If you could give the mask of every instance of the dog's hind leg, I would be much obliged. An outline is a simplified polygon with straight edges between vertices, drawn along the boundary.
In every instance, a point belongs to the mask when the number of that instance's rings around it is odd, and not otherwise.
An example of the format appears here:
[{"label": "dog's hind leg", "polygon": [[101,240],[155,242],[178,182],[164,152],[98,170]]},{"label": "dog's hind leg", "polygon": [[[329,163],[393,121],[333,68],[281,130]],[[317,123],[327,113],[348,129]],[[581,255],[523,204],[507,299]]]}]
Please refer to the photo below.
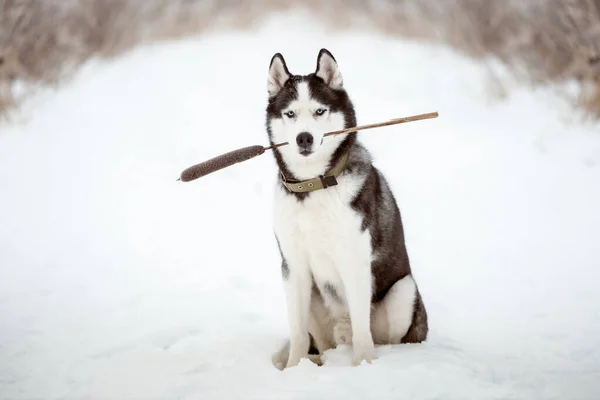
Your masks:
[{"label": "dog's hind leg", "polygon": [[426,309],[420,293],[417,287],[416,295],[414,312],[411,325],[408,331],[401,340],[401,343],[419,343],[424,341],[427,339],[428,329],[428,318]]},{"label": "dog's hind leg", "polygon": [[309,325],[309,331],[314,340],[314,344],[319,354],[321,355],[326,351],[334,347],[333,330],[334,322],[331,317],[329,311],[325,305],[321,296],[313,294],[311,302]]},{"label": "dog's hind leg", "polygon": [[425,340],[428,332],[427,314],[422,300],[415,282],[411,275],[407,275],[392,286],[386,295],[379,303],[374,306],[371,324],[371,328],[375,343],[380,344],[395,344],[411,342],[421,342]]}]

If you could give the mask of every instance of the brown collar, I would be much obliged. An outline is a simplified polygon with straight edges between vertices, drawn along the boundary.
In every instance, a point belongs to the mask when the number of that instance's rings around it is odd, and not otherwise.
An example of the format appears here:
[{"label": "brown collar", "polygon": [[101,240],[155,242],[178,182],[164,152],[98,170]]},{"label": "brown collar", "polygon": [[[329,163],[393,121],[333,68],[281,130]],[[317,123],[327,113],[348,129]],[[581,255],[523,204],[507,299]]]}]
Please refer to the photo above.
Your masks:
[{"label": "brown collar", "polygon": [[340,159],[337,164],[323,175],[309,180],[301,181],[287,180],[281,172],[280,173],[281,182],[289,191],[297,193],[304,193],[327,188],[338,184],[336,177],[338,177],[346,166],[350,155],[346,152]]}]

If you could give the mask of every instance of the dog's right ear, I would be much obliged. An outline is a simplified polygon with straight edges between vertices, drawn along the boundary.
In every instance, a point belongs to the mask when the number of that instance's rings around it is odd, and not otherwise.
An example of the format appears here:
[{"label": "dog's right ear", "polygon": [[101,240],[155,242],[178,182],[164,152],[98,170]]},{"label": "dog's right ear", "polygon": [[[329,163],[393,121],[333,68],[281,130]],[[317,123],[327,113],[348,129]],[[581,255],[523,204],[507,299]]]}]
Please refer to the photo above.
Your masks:
[{"label": "dog's right ear", "polygon": [[269,96],[274,96],[282,89],[284,85],[291,76],[284,59],[280,53],[276,53],[273,57],[270,64],[268,82],[267,86],[269,94]]}]

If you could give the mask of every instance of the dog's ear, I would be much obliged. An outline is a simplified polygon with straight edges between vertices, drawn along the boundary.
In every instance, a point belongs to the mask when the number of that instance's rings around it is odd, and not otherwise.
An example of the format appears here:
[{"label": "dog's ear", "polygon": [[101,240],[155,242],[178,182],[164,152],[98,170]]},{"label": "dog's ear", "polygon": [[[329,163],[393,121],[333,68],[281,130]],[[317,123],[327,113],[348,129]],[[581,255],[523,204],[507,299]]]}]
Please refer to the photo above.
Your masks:
[{"label": "dog's ear", "polygon": [[284,85],[291,76],[284,59],[280,53],[276,53],[271,60],[269,70],[269,74],[267,86],[269,96],[274,96],[282,89]]},{"label": "dog's ear", "polygon": [[317,66],[315,74],[318,77],[324,80],[327,85],[334,89],[341,89],[343,85],[343,79],[336,61],[332,54],[328,50],[323,48],[319,52],[317,60]]}]

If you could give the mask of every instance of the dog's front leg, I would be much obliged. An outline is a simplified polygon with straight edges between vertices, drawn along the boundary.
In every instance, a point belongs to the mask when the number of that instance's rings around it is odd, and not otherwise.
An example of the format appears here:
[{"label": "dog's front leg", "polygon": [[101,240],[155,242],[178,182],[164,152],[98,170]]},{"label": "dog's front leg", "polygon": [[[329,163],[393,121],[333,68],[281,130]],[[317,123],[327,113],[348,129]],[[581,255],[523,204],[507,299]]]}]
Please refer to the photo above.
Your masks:
[{"label": "dog's front leg", "polygon": [[311,275],[308,268],[290,266],[289,276],[285,280],[284,286],[286,295],[289,327],[290,333],[290,349],[289,356],[286,368],[292,367],[298,365],[302,357],[307,357],[310,344],[308,328],[312,283]]},{"label": "dog's front leg", "polygon": [[365,260],[355,259],[346,259],[347,262],[341,270],[341,274],[345,290],[352,331],[352,345],[354,354],[352,364],[356,366],[364,360],[370,363],[376,358],[374,344],[370,327],[371,302],[372,290],[372,278],[371,274],[370,263]]}]

